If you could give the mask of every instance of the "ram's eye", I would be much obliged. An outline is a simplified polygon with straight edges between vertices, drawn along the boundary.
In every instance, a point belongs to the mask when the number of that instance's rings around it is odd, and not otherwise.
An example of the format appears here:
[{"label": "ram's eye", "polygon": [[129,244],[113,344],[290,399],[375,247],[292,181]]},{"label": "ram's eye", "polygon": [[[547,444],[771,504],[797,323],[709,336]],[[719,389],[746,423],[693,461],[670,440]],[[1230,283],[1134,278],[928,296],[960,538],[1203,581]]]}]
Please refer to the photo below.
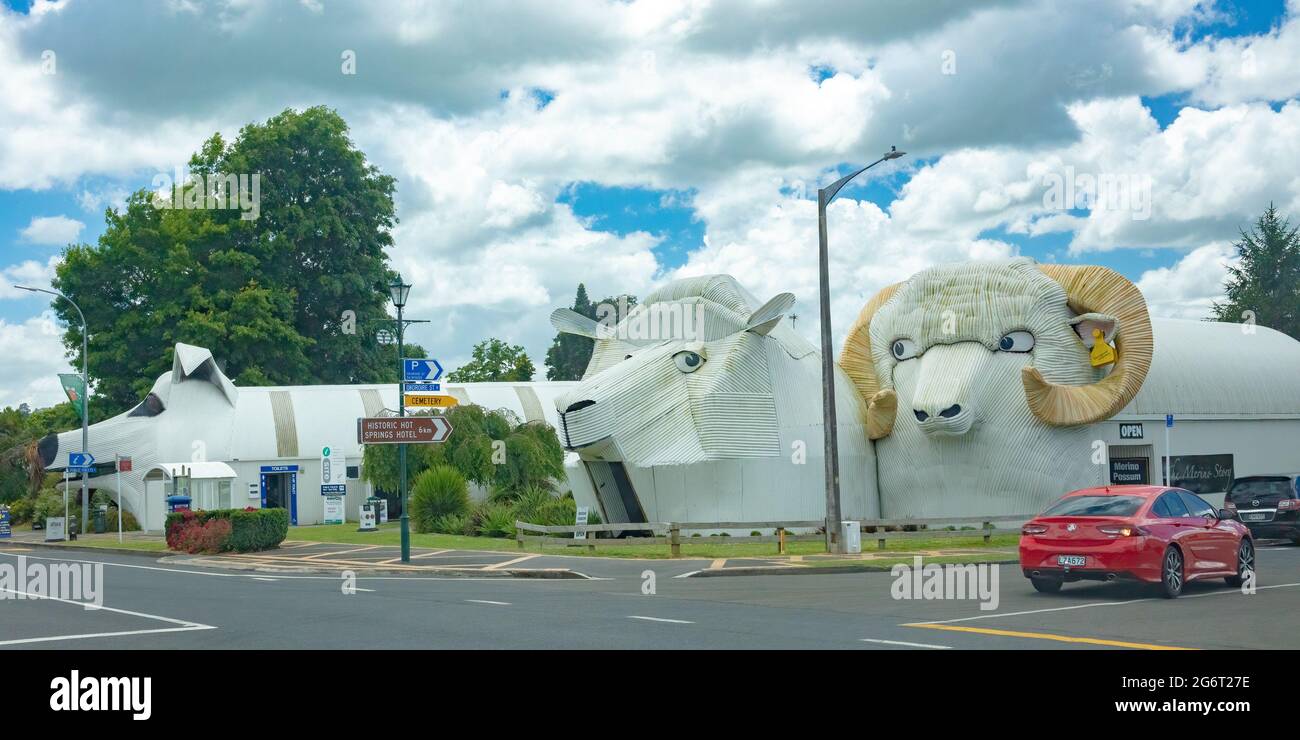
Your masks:
[{"label": "ram's eye", "polygon": [[683,351],[675,354],[673,359],[677,368],[684,373],[692,373],[699,369],[704,363],[704,358],[696,352],[687,351]]},{"label": "ram's eye", "polygon": [[627,354],[626,356],[625,354],[624,360],[627,360],[632,358],[632,354]]},{"label": "ram's eye", "polygon": [[894,341],[891,346],[891,352],[895,359],[900,360],[904,360],[912,358],[917,355],[917,348],[915,342],[909,339],[899,338]]},{"label": "ram's eye", "polygon": [[1030,332],[1024,331],[1015,331],[1003,336],[999,342],[999,347],[1000,351],[1022,353],[1030,351],[1035,346],[1035,338]]}]

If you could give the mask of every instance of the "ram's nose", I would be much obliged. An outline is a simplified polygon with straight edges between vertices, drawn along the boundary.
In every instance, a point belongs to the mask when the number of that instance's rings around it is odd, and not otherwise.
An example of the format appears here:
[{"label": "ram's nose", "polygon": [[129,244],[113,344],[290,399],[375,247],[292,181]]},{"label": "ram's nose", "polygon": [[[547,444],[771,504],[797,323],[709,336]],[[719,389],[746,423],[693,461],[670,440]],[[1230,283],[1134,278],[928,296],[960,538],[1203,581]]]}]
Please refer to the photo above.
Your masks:
[{"label": "ram's nose", "polygon": [[948,436],[965,434],[971,428],[973,421],[973,414],[959,403],[953,403],[940,409],[928,408],[914,408],[913,413],[922,431],[928,435]]}]

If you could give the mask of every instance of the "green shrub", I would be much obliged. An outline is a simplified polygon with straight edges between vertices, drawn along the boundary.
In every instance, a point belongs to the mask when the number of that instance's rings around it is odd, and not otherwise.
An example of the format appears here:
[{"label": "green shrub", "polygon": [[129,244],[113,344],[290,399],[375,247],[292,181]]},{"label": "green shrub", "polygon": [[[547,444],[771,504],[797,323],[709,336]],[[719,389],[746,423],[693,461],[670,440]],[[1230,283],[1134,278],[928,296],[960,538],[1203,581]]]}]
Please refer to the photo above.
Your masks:
[{"label": "green shrub", "polygon": [[[46,489],[39,493],[33,506],[31,520],[45,527],[45,520],[49,517],[63,517],[65,513],[64,494],[56,490]],[[79,508],[78,502],[74,501],[72,493],[70,491],[68,502],[68,515],[73,514]]]},{"label": "green shrub", "polygon": [[34,505],[32,499],[21,498],[9,503],[9,508],[11,525],[14,526],[26,523],[32,519]]},{"label": "green shrub", "polygon": [[516,533],[514,512],[513,507],[499,504],[487,504],[478,513],[477,531],[481,536],[504,538],[513,538]]},{"label": "green shrub", "polygon": [[417,533],[435,532],[435,521],[445,516],[465,516],[470,510],[468,487],[464,477],[453,467],[446,465],[434,465],[417,476],[412,485],[410,497],[411,507],[410,517]]},{"label": "green shrub", "polygon": [[443,534],[462,535],[466,534],[469,526],[469,516],[461,514],[445,514],[436,518],[433,522],[433,527],[432,531]]},{"label": "green shrub", "polygon": [[[122,516],[122,531],[139,531],[141,528],[137,519],[130,511],[123,511]],[[107,526],[110,531],[116,531],[118,527],[118,510],[116,505],[110,505],[107,514]]]},{"label": "green shrub", "polygon": [[[168,544],[173,549],[183,549],[182,545],[192,541],[186,538],[199,536],[188,532],[188,528],[202,528],[211,520],[227,520],[231,526],[220,548],[221,551],[249,552],[275,548],[288,536],[289,514],[286,509],[247,509],[242,510],[181,511],[167,515],[165,528]],[[208,531],[223,531],[225,528],[214,528]]]}]

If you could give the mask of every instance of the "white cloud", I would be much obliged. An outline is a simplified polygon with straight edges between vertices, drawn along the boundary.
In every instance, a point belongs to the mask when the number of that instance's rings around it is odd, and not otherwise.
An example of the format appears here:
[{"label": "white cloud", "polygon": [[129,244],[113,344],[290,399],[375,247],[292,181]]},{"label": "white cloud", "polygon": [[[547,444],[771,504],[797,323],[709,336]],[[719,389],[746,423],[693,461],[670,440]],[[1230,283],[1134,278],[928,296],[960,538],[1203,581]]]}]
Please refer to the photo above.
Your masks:
[{"label": "white cloud", "polygon": [[9,323],[0,318],[0,355],[6,359],[0,366],[0,407],[15,406],[25,402],[34,407],[50,406],[64,400],[57,374],[71,371],[65,356],[61,339],[62,331],[49,314],[43,314],[19,323]]},{"label": "white cloud", "polygon": [[20,235],[23,241],[35,244],[63,246],[76,240],[86,225],[82,222],[62,215],[49,217],[34,217],[26,228],[21,230]]},{"label": "white cloud", "polygon": [[1217,242],[1194,249],[1183,257],[1173,266],[1144,272],[1136,284],[1146,299],[1152,316],[1187,319],[1204,319],[1210,316],[1213,303],[1224,301],[1224,283],[1227,276],[1227,267],[1238,262],[1230,242]]},{"label": "white cloud", "polygon": [[[1218,12],[1197,0],[1126,2],[835,2],[812,14],[803,0],[765,0],[760,9],[734,0],[587,0],[446,5],[415,0],[380,3],[328,3],[311,0],[203,4],[175,0],[129,13],[105,3],[41,4],[29,19],[0,9],[0,188],[79,187],[87,211],[122,201],[124,191],[88,189],[82,177],[146,184],[152,171],[171,172],[215,130],[232,139],[240,124],[320,102],[339,109],[367,157],[398,179],[394,264],[414,285],[410,314],[437,322],[412,328],[412,336],[454,366],[486,335],[524,344],[540,369],[551,335],[549,308],[567,303],[580,279],[594,296],[645,290],[676,275],[730,271],[762,298],[784,290],[797,292],[800,331],[816,332],[816,229],[814,201],[791,192],[831,181],[839,163],[862,161],[895,142],[912,156],[869,174],[916,168],[892,204],[877,206],[847,190],[829,211],[834,322],[839,335],[874,291],[935,262],[1008,256],[1015,248],[985,234],[1072,234],[1073,256],[1120,247],[1192,249],[1174,268],[1143,274],[1144,288],[1162,312],[1198,311],[1215,288],[1196,282],[1209,252],[1273,200],[1285,212],[1300,213],[1300,104],[1274,111],[1265,103],[1297,94],[1297,2],[1277,32],[1247,39],[1188,41],[1184,26]],[[689,191],[706,239],[679,270],[668,271],[654,258],[655,236],[598,232],[557,198],[574,182]],[[1132,209],[1054,210],[1044,205],[1044,176],[1068,170],[1085,175],[1131,175],[1151,181],[1150,219],[1134,219]],[[1190,108],[1162,131],[1138,98],[1179,93],[1211,111]],[[55,263],[25,262],[2,272],[47,281]],[[341,73],[342,50],[356,51],[357,75]],[[41,51],[57,52],[58,73],[42,74]],[[820,83],[808,73],[813,65],[831,70]],[[1250,50],[1255,78],[1239,63]],[[537,88],[555,96],[542,108]],[[944,74],[948,51],[956,74]]]},{"label": "white cloud", "polygon": [[55,275],[55,270],[62,258],[56,255],[43,262],[35,260],[28,260],[0,269],[0,299],[31,298],[33,293],[15,288],[14,284],[47,289]]}]

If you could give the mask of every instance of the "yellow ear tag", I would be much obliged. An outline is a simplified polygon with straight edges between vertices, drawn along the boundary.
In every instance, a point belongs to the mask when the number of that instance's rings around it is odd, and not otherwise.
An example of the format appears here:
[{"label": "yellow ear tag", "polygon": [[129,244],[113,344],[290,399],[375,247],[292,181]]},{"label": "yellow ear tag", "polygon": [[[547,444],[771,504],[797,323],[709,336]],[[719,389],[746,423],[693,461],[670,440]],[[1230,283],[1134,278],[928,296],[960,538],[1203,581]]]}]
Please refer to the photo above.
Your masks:
[{"label": "yellow ear tag", "polygon": [[1115,362],[1117,358],[1114,350],[1105,340],[1102,331],[1096,328],[1092,332],[1094,343],[1090,353],[1092,367],[1101,367]]}]

